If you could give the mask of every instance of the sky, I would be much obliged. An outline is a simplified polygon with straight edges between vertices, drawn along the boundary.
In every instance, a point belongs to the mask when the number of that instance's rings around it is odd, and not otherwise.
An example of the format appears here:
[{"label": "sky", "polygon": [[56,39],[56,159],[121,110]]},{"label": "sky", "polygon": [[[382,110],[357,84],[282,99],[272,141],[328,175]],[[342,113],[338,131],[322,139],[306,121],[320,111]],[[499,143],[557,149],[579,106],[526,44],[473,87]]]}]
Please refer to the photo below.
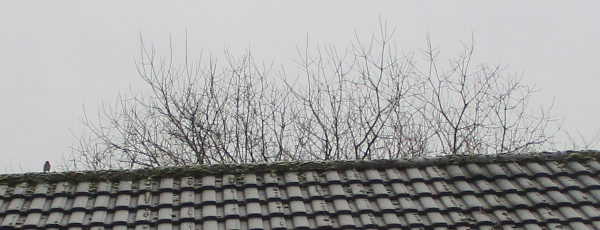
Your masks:
[{"label": "sky", "polygon": [[530,102],[533,107],[552,106],[554,115],[561,120],[563,130],[592,140],[600,131],[600,94],[597,89],[600,84],[600,14],[600,1],[323,1],[34,1],[0,1],[0,173],[40,172],[45,161],[55,165],[70,154],[79,134],[85,129],[81,121],[85,110],[92,120],[103,103],[114,103],[118,95],[146,90],[145,86],[137,72],[135,64],[140,57],[140,41],[155,48],[159,55],[168,55],[170,40],[176,55],[183,55],[187,35],[189,56],[212,55],[219,58],[225,48],[235,55],[251,51],[256,59],[292,70],[298,57],[296,47],[311,44],[335,45],[345,49],[357,38],[366,40],[379,31],[381,20],[396,31],[393,38],[401,52],[410,53],[425,47],[428,35],[444,56],[462,52],[463,43],[475,42],[474,62],[508,66],[505,72],[523,75],[522,83],[539,89]]}]

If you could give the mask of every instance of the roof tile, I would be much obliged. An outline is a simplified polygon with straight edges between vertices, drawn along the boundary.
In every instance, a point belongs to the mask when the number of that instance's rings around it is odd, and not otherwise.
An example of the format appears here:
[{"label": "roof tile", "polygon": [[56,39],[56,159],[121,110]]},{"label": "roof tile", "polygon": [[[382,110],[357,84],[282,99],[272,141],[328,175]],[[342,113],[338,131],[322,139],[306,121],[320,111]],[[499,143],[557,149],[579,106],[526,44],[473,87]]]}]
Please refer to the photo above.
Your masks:
[{"label": "roof tile", "polygon": [[544,187],[539,188],[548,191],[556,191],[560,189],[558,185],[551,179],[547,177],[537,177],[536,180],[542,186]]},{"label": "roof tile", "polygon": [[535,162],[529,162],[525,165],[531,170],[535,177],[549,177],[551,174],[542,166],[539,163]]},{"label": "roof tile", "polygon": [[[586,161],[586,165],[589,167],[591,172],[590,173],[594,174],[598,174],[600,170],[600,162],[596,161]],[[0,189],[1,191],[1,187]]]},{"label": "roof tile", "polygon": [[469,156],[461,160],[438,160],[341,162],[339,167],[333,162],[324,167],[315,167],[306,162],[300,167],[291,167],[294,171],[267,168],[262,171],[247,171],[241,165],[231,171],[184,175],[176,177],[145,176],[140,180],[129,176],[127,180],[112,182],[85,181],[76,183],[61,181],[34,184],[19,182],[0,186],[0,228],[72,229],[191,229],[208,230],[241,229],[437,229],[598,229],[600,225],[600,162],[600,154],[581,158],[557,153],[535,156]]},{"label": "roof tile", "polygon": [[594,189],[600,189],[600,183],[598,179],[594,179],[599,177],[598,176],[582,175],[578,175],[580,176],[577,176],[578,181],[580,181],[581,182],[583,187],[587,190]]},{"label": "roof tile", "polygon": [[94,211],[92,215],[91,224],[93,226],[100,226],[104,224],[107,220],[107,211],[103,210],[99,210],[101,211]]},{"label": "roof tile", "polygon": [[29,213],[23,225],[24,229],[25,228],[37,229],[41,220],[42,216],[42,213]]}]

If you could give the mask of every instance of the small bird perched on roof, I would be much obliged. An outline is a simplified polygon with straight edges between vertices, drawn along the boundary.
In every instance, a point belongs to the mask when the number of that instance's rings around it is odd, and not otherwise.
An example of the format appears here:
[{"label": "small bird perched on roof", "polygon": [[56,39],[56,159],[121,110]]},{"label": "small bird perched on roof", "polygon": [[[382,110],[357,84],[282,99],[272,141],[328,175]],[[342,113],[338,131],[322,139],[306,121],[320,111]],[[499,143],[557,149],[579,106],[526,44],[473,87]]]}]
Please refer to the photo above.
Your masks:
[{"label": "small bird perched on roof", "polygon": [[50,161],[46,161],[44,165],[43,170],[45,172],[49,172],[51,168],[51,166],[49,162]]}]

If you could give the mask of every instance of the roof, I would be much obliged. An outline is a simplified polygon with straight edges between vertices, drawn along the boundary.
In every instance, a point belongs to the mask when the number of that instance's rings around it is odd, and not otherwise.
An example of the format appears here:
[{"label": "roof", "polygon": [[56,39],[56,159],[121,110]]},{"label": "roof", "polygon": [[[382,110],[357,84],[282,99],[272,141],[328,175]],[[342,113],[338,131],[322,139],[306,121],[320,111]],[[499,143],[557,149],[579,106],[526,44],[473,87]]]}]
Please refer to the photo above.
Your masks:
[{"label": "roof", "polygon": [[0,228],[63,229],[186,229],[210,230],[233,229],[558,229],[600,229],[600,152],[588,151],[511,155],[507,154],[452,156],[411,160],[386,160],[380,161],[289,163],[242,165],[220,165],[145,169],[130,171],[104,171],[0,175]]}]

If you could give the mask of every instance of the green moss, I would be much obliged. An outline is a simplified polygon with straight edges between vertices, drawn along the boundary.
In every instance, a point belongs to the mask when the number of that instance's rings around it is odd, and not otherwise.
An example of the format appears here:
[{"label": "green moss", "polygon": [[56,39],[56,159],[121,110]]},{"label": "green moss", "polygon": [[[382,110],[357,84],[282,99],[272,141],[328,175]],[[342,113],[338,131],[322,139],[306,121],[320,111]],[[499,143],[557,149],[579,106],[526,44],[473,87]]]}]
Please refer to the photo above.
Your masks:
[{"label": "green moss", "polygon": [[[0,184],[6,184],[12,186],[23,183],[33,186],[40,183],[50,183],[67,182],[74,184],[85,181],[92,182],[108,181],[112,182],[145,180],[150,183],[159,181],[163,178],[175,178],[192,177],[197,178],[207,175],[222,176],[226,174],[231,176],[237,184],[243,184],[245,174],[252,174],[270,173],[276,176],[286,172],[309,172],[324,173],[330,171],[361,170],[370,169],[415,167],[436,165],[441,166],[451,164],[461,164],[474,162],[478,163],[482,162],[491,163],[509,162],[554,161],[559,162],[600,160],[600,152],[596,151],[567,151],[569,152],[526,154],[470,155],[452,155],[433,158],[427,158],[399,160],[346,161],[306,162],[284,162],[249,164],[231,164],[197,165],[174,167],[167,167],[147,168],[132,170],[110,170],[54,173],[32,173],[0,175]],[[305,181],[304,174],[300,174],[300,181]]]}]

